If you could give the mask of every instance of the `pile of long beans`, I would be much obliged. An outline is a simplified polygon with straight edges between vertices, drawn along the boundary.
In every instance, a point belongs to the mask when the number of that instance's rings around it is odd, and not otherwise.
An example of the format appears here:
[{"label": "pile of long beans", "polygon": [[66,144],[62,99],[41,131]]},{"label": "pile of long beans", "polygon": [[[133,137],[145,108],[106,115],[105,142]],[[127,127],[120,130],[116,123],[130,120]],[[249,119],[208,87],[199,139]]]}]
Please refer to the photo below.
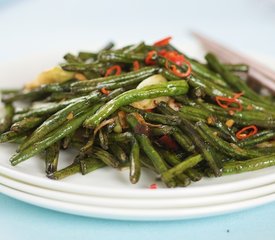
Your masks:
[{"label": "pile of long beans", "polygon": [[[19,147],[9,161],[14,166],[38,154],[45,159],[45,172],[50,179],[60,179],[78,173],[86,174],[107,166],[119,169],[129,168],[129,179],[132,184],[139,182],[142,167],[151,169],[168,187],[187,186],[193,181],[198,181],[204,176],[218,176],[255,170],[275,165],[275,105],[271,96],[263,96],[249,87],[246,80],[249,67],[243,64],[234,65],[222,63],[211,52],[205,56],[206,62],[202,63],[189,57],[178,50],[170,44],[170,37],[149,45],[142,43],[115,49],[112,43],[97,52],[80,52],[76,55],[68,53],[64,57],[64,63],[50,71],[42,74],[37,80],[30,83],[20,90],[1,90],[5,114],[0,121],[0,142],[18,143]],[[58,165],[60,151],[73,148],[79,152],[72,158],[72,163],[64,169],[59,169]],[[26,108],[19,107],[17,102],[27,102]]]}]

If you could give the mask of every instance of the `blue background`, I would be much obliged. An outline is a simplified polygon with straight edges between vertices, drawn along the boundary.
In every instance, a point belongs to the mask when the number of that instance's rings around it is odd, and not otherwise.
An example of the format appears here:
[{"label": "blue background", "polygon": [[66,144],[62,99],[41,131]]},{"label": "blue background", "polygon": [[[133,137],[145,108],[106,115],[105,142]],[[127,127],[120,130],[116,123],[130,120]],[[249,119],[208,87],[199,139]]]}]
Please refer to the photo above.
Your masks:
[{"label": "blue background", "polygon": [[[243,0],[179,1],[173,0],[167,1],[155,0],[150,1],[141,0],[125,1],[121,0],[111,1],[103,0],[99,1],[31,0],[16,1],[0,0],[0,63],[20,57],[55,49],[65,51],[72,49],[78,49],[82,46],[86,47],[96,42],[103,44],[109,40],[135,42],[142,40],[152,41],[171,34],[179,44],[183,39],[190,38],[189,31],[193,29],[203,32],[245,53],[252,53],[256,52],[269,55],[275,59],[275,2],[271,0]],[[0,194],[0,219],[1,239],[41,239],[131,239],[211,239],[275,239],[275,203],[236,213],[222,216],[201,219],[165,222],[137,222],[113,221],[81,217],[56,212],[40,208],[21,202]]]},{"label": "blue background", "polygon": [[56,212],[32,206],[18,201],[0,194],[1,216],[0,214],[1,239],[9,240],[11,239],[30,240],[37,239],[41,240],[58,239],[66,240],[77,239],[90,239],[119,240],[123,239],[140,240],[150,240],[155,239],[160,240],[164,239],[181,240],[194,240],[209,239],[214,240],[241,239],[274,240],[275,236],[274,224],[275,214],[275,204],[271,204],[237,213],[222,216],[207,218],[190,220],[163,222],[138,222],[114,221],[81,217]]}]

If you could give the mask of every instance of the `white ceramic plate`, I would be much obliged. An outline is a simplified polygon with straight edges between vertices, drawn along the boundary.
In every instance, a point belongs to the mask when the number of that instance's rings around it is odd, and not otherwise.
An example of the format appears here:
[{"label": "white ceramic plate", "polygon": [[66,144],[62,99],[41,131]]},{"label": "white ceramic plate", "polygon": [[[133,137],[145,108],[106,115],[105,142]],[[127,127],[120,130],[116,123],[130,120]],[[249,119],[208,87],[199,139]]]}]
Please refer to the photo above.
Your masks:
[{"label": "white ceramic plate", "polygon": [[155,220],[153,221],[172,220],[198,218],[224,214],[249,208],[268,203],[275,200],[275,194],[266,195],[261,197],[243,201],[233,203],[210,206],[190,208],[164,209],[142,209],[122,208],[102,207],[80,204],[69,203],[37,196],[22,192],[0,184],[0,192],[14,198],[34,205],[61,212],[84,216],[111,219],[125,220],[144,221]]},{"label": "white ceramic plate", "polygon": [[184,208],[209,206],[228,203],[232,203],[247,200],[264,196],[270,194],[275,193],[275,183],[252,189],[236,192],[215,195],[183,198],[146,198],[142,199],[128,198],[120,198],[104,197],[92,196],[56,191],[43,188],[19,182],[4,176],[0,176],[0,180],[1,184],[20,191],[33,195],[50,199],[66,202],[77,204],[94,206],[118,208],[147,209],[171,209]]},{"label": "white ceramic plate", "polygon": [[[216,194],[227,193],[253,188],[272,183],[275,181],[275,167],[265,169],[253,172],[218,178],[205,179],[186,188],[167,189],[163,189],[161,184],[159,184],[159,189],[153,191],[147,188],[150,184],[155,182],[155,178],[154,174],[148,171],[143,172],[140,183],[134,185],[130,184],[128,178],[128,171],[119,172],[109,168],[101,169],[85,176],[78,174],[57,182],[47,179],[44,172],[44,164],[39,157],[35,157],[14,167],[10,165],[8,160],[15,150],[15,147],[9,144],[0,144],[0,173],[19,181],[45,188],[59,191],[83,194],[85,195],[113,197],[136,198],[169,198],[186,197],[203,196]],[[46,53],[46,54],[38,56],[34,58],[22,59],[12,62],[0,65],[0,87],[11,87],[20,86],[25,82],[35,77],[43,68],[54,66],[61,57],[60,55]],[[72,160],[72,156],[68,153],[64,155],[63,167]],[[188,45],[188,48],[191,53],[198,52],[196,46]]]},{"label": "white ceramic plate", "polygon": [[[217,178],[204,179],[197,183],[193,183],[186,188],[179,188],[171,189],[161,188],[154,190],[148,188],[150,184],[155,182],[155,174],[145,169],[144,170],[140,182],[135,185],[130,184],[128,178],[128,171],[119,171],[109,168],[100,169],[94,172],[84,176],[77,174],[60,181],[49,180],[45,177],[44,168],[44,163],[39,157],[35,157],[14,167],[10,165],[8,159],[15,150],[15,146],[10,144],[0,144],[0,173],[16,180],[41,187],[54,190],[81,194],[85,195],[126,198],[169,198],[202,196],[226,193],[248,189],[257,187],[275,182],[275,167],[268,168],[253,172]],[[62,163],[68,163],[72,158],[70,153],[64,154]],[[160,188],[163,185],[159,184]]]}]

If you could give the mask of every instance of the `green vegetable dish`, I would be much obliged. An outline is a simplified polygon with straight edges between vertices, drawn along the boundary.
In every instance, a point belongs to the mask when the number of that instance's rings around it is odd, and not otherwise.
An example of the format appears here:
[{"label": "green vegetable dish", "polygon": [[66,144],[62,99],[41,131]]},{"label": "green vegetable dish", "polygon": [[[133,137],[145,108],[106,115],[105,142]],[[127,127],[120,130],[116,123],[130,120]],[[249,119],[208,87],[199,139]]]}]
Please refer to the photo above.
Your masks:
[{"label": "green vegetable dish", "polygon": [[[64,55],[64,63],[40,74],[36,79],[28,83],[20,90],[0,90],[5,113],[0,122],[0,143],[7,142],[20,144],[17,151],[10,159],[12,165],[16,165],[38,154],[45,159],[45,171],[48,178],[58,180],[77,173],[87,174],[100,168],[109,167],[120,169],[129,168],[129,179],[132,184],[137,183],[142,175],[142,168],[148,168],[155,172],[157,178],[164,182],[168,187],[184,187],[195,181],[199,181],[203,177],[216,177],[256,170],[275,165],[275,104],[272,96],[263,96],[249,87],[246,80],[249,66],[242,64],[233,65],[222,63],[211,52],[205,56],[206,62],[202,63],[185,55],[170,44],[171,37],[167,37],[149,46],[143,42],[136,45],[131,45],[115,50],[113,44],[109,44],[98,52],[80,52],[76,55],[68,54]],[[58,166],[60,150],[77,149],[77,154],[72,157],[73,163],[62,170]],[[26,103],[24,108],[17,106],[22,102]]]}]

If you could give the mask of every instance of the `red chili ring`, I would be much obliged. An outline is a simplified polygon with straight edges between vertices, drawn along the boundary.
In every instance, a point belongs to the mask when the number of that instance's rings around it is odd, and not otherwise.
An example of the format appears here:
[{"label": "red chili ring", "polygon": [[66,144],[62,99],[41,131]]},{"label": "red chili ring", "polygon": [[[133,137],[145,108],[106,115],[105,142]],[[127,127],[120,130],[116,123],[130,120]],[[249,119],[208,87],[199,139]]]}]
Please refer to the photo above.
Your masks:
[{"label": "red chili ring", "polygon": [[110,95],[108,94],[112,91],[105,89],[107,88],[101,88],[100,90],[103,94],[108,95]]},{"label": "red chili ring", "polygon": [[[258,130],[258,129],[255,125],[251,125],[246,127],[245,127],[236,133],[236,137],[240,140],[245,139],[254,135],[257,134]],[[247,130],[252,130],[247,134],[243,133],[247,131],[249,131]]]},{"label": "red chili ring", "polygon": [[146,57],[145,60],[145,64],[150,65],[154,65],[156,63],[153,59],[154,56],[157,56],[157,52],[153,50],[148,52]]},{"label": "red chili ring", "polygon": [[159,51],[158,50],[158,54],[163,57],[179,66],[180,66],[186,61],[184,55],[182,54],[180,54],[176,51],[168,51],[164,49],[163,49]]},{"label": "red chili ring", "polygon": [[165,66],[167,70],[171,72],[175,75],[181,78],[183,78],[187,77],[191,74],[192,70],[191,65],[187,60],[184,60],[184,62],[187,66],[188,67],[186,72],[183,73],[179,71],[177,67],[174,65],[169,66],[168,64],[168,60],[166,60]]},{"label": "red chili ring", "polygon": [[105,74],[105,78],[106,77],[112,74],[114,70],[115,72],[114,76],[115,75],[120,75],[121,73],[121,67],[118,65],[113,65],[115,66],[110,66],[112,67],[108,68]]},{"label": "red chili ring", "polygon": [[[235,98],[236,94],[235,96],[234,94],[234,98],[229,98],[220,96],[216,96],[215,99],[218,105],[223,108],[226,109],[232,110],[241,111],[243,107],[242,106],[240,102],[237,98],[236,96]],[[230,107],[231,103],[232,104],[234,103],[238,105],[238,107]],[[224,102],[226,103],[223,103]]]}]

